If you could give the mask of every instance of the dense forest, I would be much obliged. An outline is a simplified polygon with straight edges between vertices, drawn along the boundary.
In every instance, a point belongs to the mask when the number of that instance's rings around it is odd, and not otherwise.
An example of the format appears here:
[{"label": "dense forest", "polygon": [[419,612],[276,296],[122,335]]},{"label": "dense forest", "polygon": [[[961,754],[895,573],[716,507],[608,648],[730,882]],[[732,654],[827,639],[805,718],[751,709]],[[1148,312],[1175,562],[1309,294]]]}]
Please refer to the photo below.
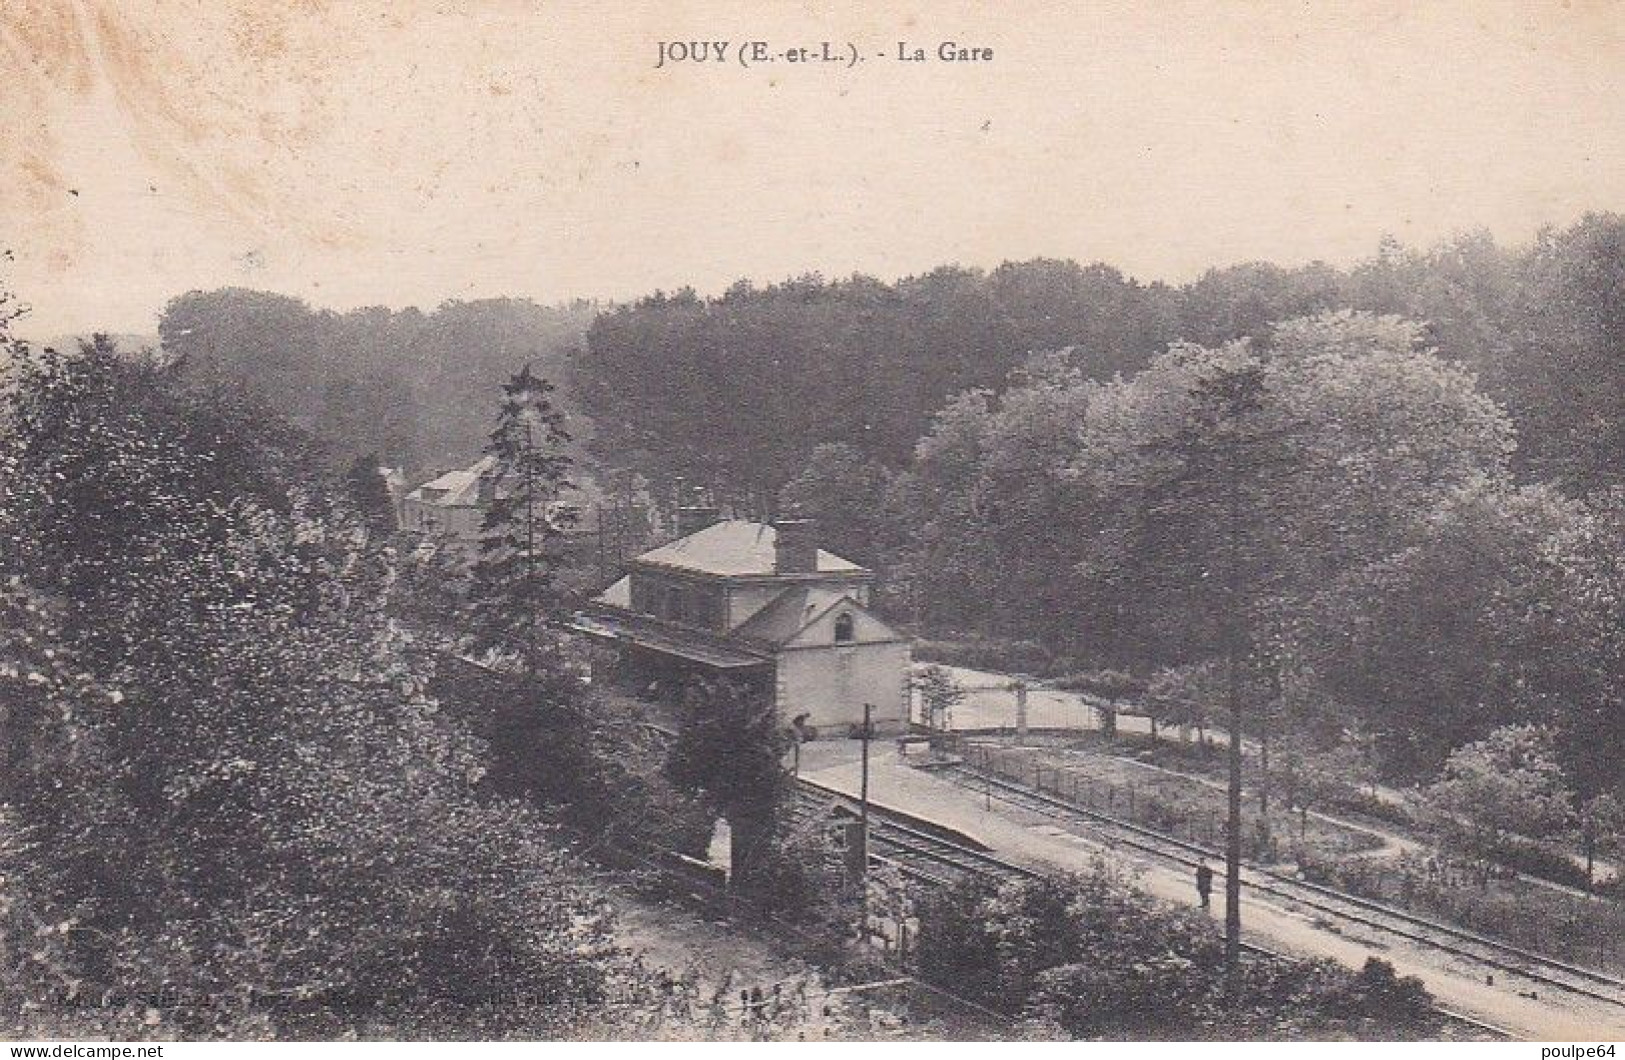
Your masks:
[{"label": "dense forest", "polygon": [[204,386],[230,384],[269,406],[319,442],[319,453],[337,468],[363,454],[376,453],[411,476],[468,464],[484,443],[492,419],[490,394],[522,364],[531,363],[544,375],[559,376],[568,350],[577,345],[594,312],[588,304],[546,307],[515,298],[446,303],[431,311],[370,308],[341,313],[317,310],[286,296],[239,288],[180,295],[164,310],[159,333],[165,355],[178,362],[187,381]]},{"label": "dense forest", "polygon": [[1519,432],[1514,467],[1523,478],[1557,482],[1572,492],[1614,484],[1620,472],[1622,402],[1616,362],[1625,328],[1625,221],[1593,215],[1567,229],[1543,231],[1529,247],[1506,249],[1481,233],[1422,251],[1385,242],[1374,257],[1345,270],[1318,263],[1292,269],[1258,263],[1215,269],[1187,285],[1142,284],[1105,265],[1042,260],[1002,266],[990,272],[951,266],[889,284],[862,277],[831,282],[813,276],[763,288],[740,284],[716,298],[660,294],[599,314],[572,372],[581,407],[600,423],[605,459],[634,462],[656,481],[679,475],[751,504],[768,505],[819,444],[846,444],[889,468],[906,466],[935,415],[954,394],[979,388],[1001,391],[1033,352],[1060,351],[1084,379],[1099,381],[1140,371],[1173,341],[1215,347],[1244,337],[1265,345],[1275,322],[1346,308],[1400,316],[1423,325],[1422,342],[1444,360],[1472,372],[1485,393],[1509,411]]},{"label": "dense forest", "polygon": [[759,288],[743,282],[712,299],[685,290],[602,309],[585,303],[547,307],[516,298],[447,303],[435,309],[319,311],[286,296],[241,289],[186,293],[170,302],[159,325],[163,348],[195,381],[238,383],[330,446],[337,464],[369,451],[413,471],[456,464],[478,451],[490,422],[486,394],[526,362],[563,389],[566,408],[598,425],[594,454],[604,465],[631,467],[658,484],[679,477],[765,511],[820,444],[846,444],[885,467],[906,467],[936,413],[956,394],[975,389],[1003,390],[1032,353],[1058,351],[1088,380],[1138,372],[1174,341],[1215,346],[1243,338],[1266,344],[1273,323],[1341,308],[1396,315],[1422,324],[1422,343],[1473,374],[1482,390],[1510,412],[1519,433],[1513,468],[1525,480],[1551,481],[1577,492],[1617,482],[1624,400],[1611,372],[1625,322],[1618,292],[1625,279],[1625,223],[1599,214],[1510,249],[1479,233],[1422,251],[1386,241],[1374,257],[1347,269],[1317,263],[1295,268],[1253,263],[1214,269],[1188,285],[1144,284],[1107,265],[1048,260],[1006,264],[989,272],[953,266],[889,283],[861,276],[831,281],[814,275]]},{"label": "dense forest", "polygon": [[[491,422],[483,394],[527,361],[556,382],[574,434],[591,423],[586,467],[634,472],[667,501],[677,480],[705,488],[740,514],[768,515],[790,503],[819,518],[828,545],[880,570],[890,612],[928,636],[998,638],[1037,645],[1052,671],[1106,669],[1190,685],[1235,635],[1227,616],[1252,614],[1245,647],[1277,713],[1290,701],[1322,728],[1349,719],[1381,747],[1384,775],[1418,781],[1435,773],[1450,750],[1514,722],[1552,729],[1582,793],[1617,785],[1621,654],[1611,635],[1625,431],[1625,219],[1595,214],[1510,249],[1479,233],[1423,250],[1387,242],[1351,268],[1249,264],[1211,270],[1188,285],[1143,284],[1106,265],[1037,259],[985,271],[951,266],[894,282],[810,276],[760,288],[743,282],[710,299],[686,290],[594,311],[503,300],[400,311],[317,312],[284,297],[231,289],[176,298],[161,321],[166,353],[190,381],[237,386],[308,431],[338,463],[367,452],[417,470],[471,460]],[[1233,507],[1245,515],[1220,542],[1213,529]],[[1197,710],[1176,694],[1165,698],[1170,716]]]},{"label": "dense forest", "polygon": [[1385,243],[1376,256],[1349,269],[1249,265],[1212,271],[1187,286],[1141,285],[1106,267],[1035,261],[984,272],[952,268],[889,285],[863,279],[736,288],[715,299],[660,295],[600,314],[575,365],[574,390],[599,425],[599,444],[655,481],[679,475],[760,514],[790,503],[819,519],[830,547],[881,570],[891,612],[927,635],[1030,643],[1050,673],[1108,670],[1156,685],[1161,713],[1175,722],[1215,710],[1214,668],[1239,651],[1258,712],[1335,742],[1350,727],[1376,746],[1382,775],[1407,782],[1433,778],[1452,751],[1510,725],[1530,726],[1585,800],[1619,788],[1625,685],[1619,560],[1625,549],[1617,488],[1625,439],[1625,219],[1595,215],[1512,250],[1478,234],[1421,252]]}]

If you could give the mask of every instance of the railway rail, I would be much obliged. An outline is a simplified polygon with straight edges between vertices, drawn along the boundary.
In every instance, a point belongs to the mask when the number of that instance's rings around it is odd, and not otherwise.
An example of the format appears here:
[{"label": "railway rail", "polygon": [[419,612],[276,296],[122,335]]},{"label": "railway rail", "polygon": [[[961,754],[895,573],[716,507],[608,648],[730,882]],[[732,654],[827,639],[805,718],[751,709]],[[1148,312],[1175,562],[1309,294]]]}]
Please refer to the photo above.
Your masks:
[{"label": "railway rail", "polygon": [[[871,810],[869,842],[871,863],[895,865],[904,876],[929,885],[947,885],[966,878],[989,880],[1027,879],[1038,878],[1038,873],[989,853],[907,823],[888,811],[876,808]],[[804,779],[799,781],[796,811],[804,820],[827,808],[831,800],[850,801],[843,793]]]},{"label": "railway rail", "polygon": [[[1318,913],[1411,941],[1502,972],[1518,975],[1535,984],[1558,989],[1625,1009],[1625,980],[1564,962],[1373,901],[1294,878],[1265,868],[1249,866],[1243,868],[1242,886]],[[1189,869],[1201,859],[1222,856],[1216,851],[1036,790],[959,762],[938,772],[976,791],[1043,816],[1084,827],[1114,843]]]},{"label": "railway rail", "polygon": [[[1042,873],[981,850],[927,832],[895,819],[885,809],[870,807],[870,863],[895,865],[905,877],[930,886],[946,886],[967,877],[993,882],[1040,878]],[[850,799],[848,795],[803,779],[798,790],[800,797],[797,812],[808,816],[827,806],[830,798]],[[1435,1006],[1435,1011],[1443,1019],[1488,1037],[1509,1040],[1516,1038],[1510,1031],[1466,1014]],[[1259,957],[1285,959],[1287,955],[1252,943],[1242,942],[1243,952]]]},{"label": "railway rail", "polygon": [[1039,873],[996,857],[910,827],[899,822],[871,815],[870,838],[871,857],[884,859],[897,865],[907,875],[937,877],[925,882],[944,882],[939,871],[944,868],[961,876],[1000,880],[1038,878]]}]

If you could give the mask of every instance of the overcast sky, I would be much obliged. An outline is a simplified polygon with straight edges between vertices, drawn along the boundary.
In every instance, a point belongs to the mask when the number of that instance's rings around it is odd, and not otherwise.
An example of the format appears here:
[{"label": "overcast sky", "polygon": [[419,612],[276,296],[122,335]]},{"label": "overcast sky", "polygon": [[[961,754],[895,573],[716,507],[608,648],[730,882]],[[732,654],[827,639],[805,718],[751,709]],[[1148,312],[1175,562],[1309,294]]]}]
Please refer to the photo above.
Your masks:
[{"label": "overcast sky", "polygon": [[[1041,255],[1108,261],[1143,279],[1188,280],[1208,266],[1250,260],[1347,262],[1372,253],[1384,232],[1416,245],[1482,226],[1512,242],[1591,210],[1625,209],[1625,7],[1615,4],[1229,4],[1115,3],[751,3],[549,4],[531,0],[0,0],[1,94],[0,238],[18,257],[2,276],[35,309],[21,333],[42,336],[89,328],[150,331],[165,300],[188,289],[240,284],[289,292],[323,306],[432,304],[487,295],[623,297],[686,285],[714,292],[741,275],[765,282],[808,271],[893,277],[951,262],[986,266]],[[660,40],[856,45],[867,60],[855,68],[766,64],[653,69]],[[897,63],[897,42],[934,49],[947,39],[995,50],[988,64]]]}]

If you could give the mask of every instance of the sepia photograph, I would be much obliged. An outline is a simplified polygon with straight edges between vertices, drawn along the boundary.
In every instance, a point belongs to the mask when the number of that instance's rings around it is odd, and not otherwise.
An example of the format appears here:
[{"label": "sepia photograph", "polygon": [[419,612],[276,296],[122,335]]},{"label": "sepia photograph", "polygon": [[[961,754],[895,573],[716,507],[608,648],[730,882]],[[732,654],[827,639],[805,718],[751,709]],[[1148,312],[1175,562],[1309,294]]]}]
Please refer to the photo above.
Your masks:
[{"label": "sepia photograph", "polygon": [[261,1042],[341,1056],[406,1043],[435,1056],[511,1043],[869,1047],[876,1043],[1080,1043],[1104,1056],[1240,1043],[1473,1048],[1612,1060],[1625,1035],[1625,0],[1021,0],[0,0],[0,1046],[9,1058],[161,1060]]}]

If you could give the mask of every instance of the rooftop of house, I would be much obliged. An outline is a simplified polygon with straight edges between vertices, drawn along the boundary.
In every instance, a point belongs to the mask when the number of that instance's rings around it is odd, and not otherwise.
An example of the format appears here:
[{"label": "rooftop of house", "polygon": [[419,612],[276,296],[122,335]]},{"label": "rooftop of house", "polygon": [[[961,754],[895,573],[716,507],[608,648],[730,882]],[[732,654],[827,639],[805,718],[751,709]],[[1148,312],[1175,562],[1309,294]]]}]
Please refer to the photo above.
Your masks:
[{"label": "rooftop of house", "polygon": [[857,606],[846,593],[839,590],[815,586],[802,586],[787,589],[732,631],[733,636],[762,641],[776,645],[788,642],[827,610],[844,600],[852,607]]},{"label": "rooftop of house", "polygon": [[[772,525],[741,520],[723,520],[694,533],[637,556],[637,563],[730,577],[768,576],[775,573],[777,531]],[[865,568],[824,550],[817,550],[817,573],[863,573]]]},{"label": "rooftop of house", "polygon": [[[804,585],[785,589],[768,604],[730,632],[730,636],[778,644],[787,642],[826,610],[843,600],[851,601],[851,597],[839,588]],[[632,607],[630,578],[624,576],[593,599],[593,603],[629,611]]]},{"label": "rooftop of house", "polygon": [[495,458],[488,455],[469,467],[450,471],[418,486],[407,494],[408,499],[448,507],[475,506],[479,500],[479,485],[481,477],[494,465]]},{"label": "rooftop of house", "polygon": [[[567,510],[574,513],[565,528],[574,531],[595,531],[605,525],[624,530],[642,527],[646,532],[648,517],[641,504],[635,500],[629,503],[623,498],[610,496],[588,475],[573,475],[569,490],[547,507],[555,515]],[[495,458],[487,455],[468,467],[449,471],[419,485],[405,494],[405,499],[443,508],[472,508],[482,505],[480,481],[495,466]]]}]

